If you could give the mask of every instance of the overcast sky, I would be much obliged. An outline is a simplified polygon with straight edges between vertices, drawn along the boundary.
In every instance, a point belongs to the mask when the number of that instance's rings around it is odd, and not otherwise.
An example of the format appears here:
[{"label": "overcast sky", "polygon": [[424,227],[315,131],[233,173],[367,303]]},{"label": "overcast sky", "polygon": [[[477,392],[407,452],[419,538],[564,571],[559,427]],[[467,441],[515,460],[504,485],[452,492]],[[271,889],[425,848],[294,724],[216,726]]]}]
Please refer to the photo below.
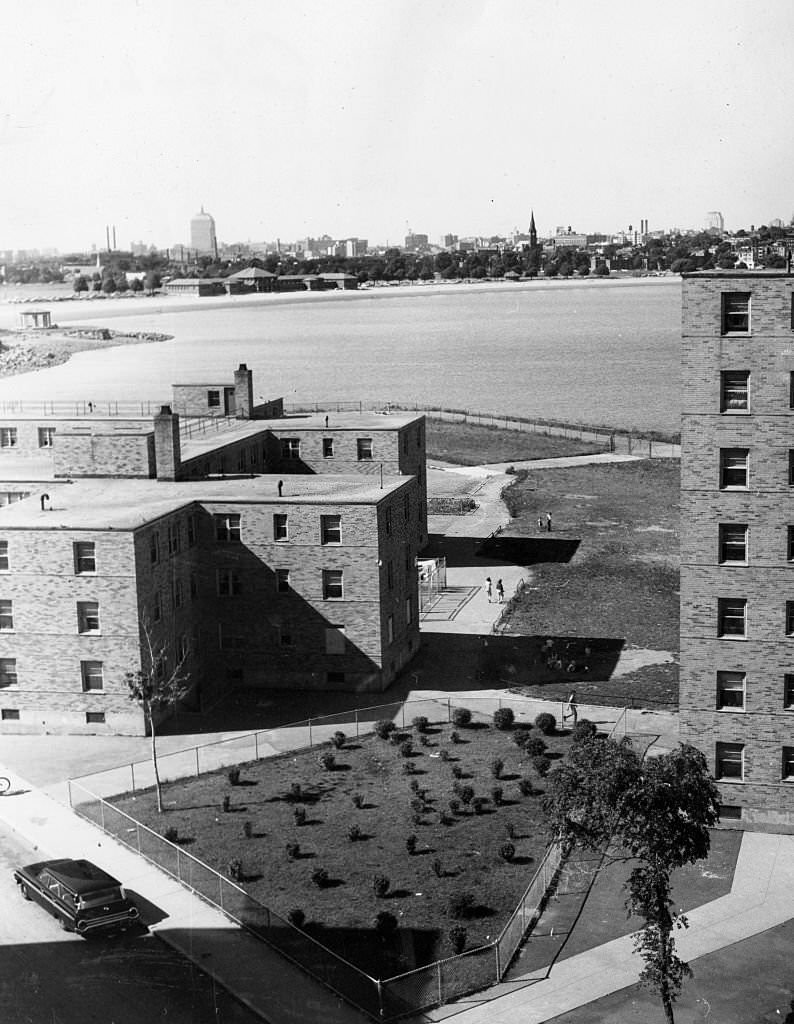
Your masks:
[{"label": "overcast sky", "polygon": [[618,230],[647,217],[650,229],[703,226],[707,210],[721,210],[730,229],[794,215],[794,133],[792,129],[794,10],[793,0],[389,0],[78,0],[6,0],[0,32],[0,249],[55,246],[64,251],[104,245],[106,224],[115,224],[119,248],[138,240],[163,246],[189,241],[189,219],[202,206],[215,217],[219,240],[227,242],[322,235],[400,242],[408,226],[437,240],[444,233],[492,235],[527,228],[532,207],[541,234],[564,224],[585,232]]}]

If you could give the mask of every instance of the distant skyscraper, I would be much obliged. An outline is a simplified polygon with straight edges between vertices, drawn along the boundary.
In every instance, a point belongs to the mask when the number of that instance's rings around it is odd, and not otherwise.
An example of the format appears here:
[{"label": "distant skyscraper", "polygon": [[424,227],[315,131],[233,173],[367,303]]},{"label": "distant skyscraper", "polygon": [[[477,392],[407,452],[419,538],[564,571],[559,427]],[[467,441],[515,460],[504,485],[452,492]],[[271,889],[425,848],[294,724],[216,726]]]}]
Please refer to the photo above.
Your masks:
[{"label": "distant skyscraper", "polygon": [[191,238],[190,247],[200,255],[206,255],[217,256],[217,243],[214,217],[205,212],[202,205],[201,211],[192,218],[190,225]]},{"label": "distant skyscraper", "polygon": [[723,232],[724,228],[724,218],[720,211],[711,211],[706,214],[706,230]]}]

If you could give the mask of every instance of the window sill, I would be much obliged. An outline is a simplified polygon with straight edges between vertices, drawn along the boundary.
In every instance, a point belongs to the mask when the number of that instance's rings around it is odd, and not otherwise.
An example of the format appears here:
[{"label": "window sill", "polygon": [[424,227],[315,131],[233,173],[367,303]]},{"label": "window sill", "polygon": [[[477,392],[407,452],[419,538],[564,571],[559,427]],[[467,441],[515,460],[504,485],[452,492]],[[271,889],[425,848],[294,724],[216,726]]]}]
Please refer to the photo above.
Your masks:
[{"label": "window sill", "polygon": [[718,634],[717,639],[723,640],[740,641],[745,641],[748,639],[747,635],[727,634]]},{"label": "window sill", "polygon": [[720,411],[721,415],[734,416],[747,416],[751,414],[751,410],[748,408],[742,408],[740,409],[721,409]]},{"label": "window sill", "polygon": [[102,634],[101,630],[78,630],[78,635],[83,636],[101,636]]},{"label": "window sill", "polygon": [[736,560],[723,559],[718,562],[718,565],[723,566],[732,566],[745,567],[749,565],[749,561],[745,560],[740,561]]},{"label": "window sill", "polygon": [[730,712],[743,714],[746,712],[746,708],[743,706],[723,706],[715,708],[718,713]]},{"label": "window sill", "polygon": [[738,785],[744,785],[745,781],[744,778],[736,777],[721,777],[717,776],[715,780],[719,783]]},{"label": "window sill", "polygon": [[735,485],[730,485],[724,484],[719,487],[719,491],[741,491],[746,492],[750,490],[749,484]]}]

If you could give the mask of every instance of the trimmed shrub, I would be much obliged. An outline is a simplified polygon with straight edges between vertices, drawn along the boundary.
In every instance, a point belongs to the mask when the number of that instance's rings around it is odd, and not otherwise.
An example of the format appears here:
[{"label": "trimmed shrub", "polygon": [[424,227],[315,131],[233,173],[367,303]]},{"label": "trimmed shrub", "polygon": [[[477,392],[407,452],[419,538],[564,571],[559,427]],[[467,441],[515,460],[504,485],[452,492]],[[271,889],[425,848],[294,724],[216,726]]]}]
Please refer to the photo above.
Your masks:
[{"label": "trimmed shrub", "polygon": [[531,780],[527,778],[523,778],[519,780],[518,787],[522,796],[529,796],[533,795],[535,791],[534,786]]},{"label": "trimmed shrub", "polygon": [[442,863],[440,859],[436,858],[432,862],[431,866],[434,873],[436,877],[440,878],[444,877],[444,871]]},{"label": "trimmed shrub", "polygon": [[597,726],[590,720],[584,718],[579,720],[573,728],[572,733],[572,742],[582,742],[588,739],[594,738],[597,734]]},{"label": "trimmed shrub", "polygon": [[502,707],[495,711],[493,717],[494,726],[499,730],[503,731],[507,731],[511,729],[514,723],[515,717],[513,709],[509,707]]},{"label": "trimmed shrub", "polygon": [[304,925],[306,918],[305,912],[301,908],[295,907],[290,910],[287,915],[287,918],[290,924],[297,928],[302,929]]},{"label": "trimmed shrub", "polygon": [[418,716],[412,719],[412,724],[418,734],[422,734],[426,733],[429,726],[429,719],[425,716]]},{"label": "trimmed shrub", "polygon": [[351,842],[355,842],[359,841],[363,838],[363,834],[361,828],[357,825],[352,825],[348,831],[348,837]]},{"label": "trimmed shrub", "polygon": [[516,832],[515,823],[508,821],[505,825],[505,830],[507,834],[508,838],[512,840],[516,838]]},{"label": "trimmed shrub", "polygon": [[288,858],[292,860],[300,859],[300,844],[296,842],[292,841],[286,843],[285,848]]},{"label": "trimmed shrub", "polygon": [[442,810],[439,813],[439,822],[441,825],[448,826],[453,823],[453,818],[446,811]]},{"label": "trimmed shrub", "polygon": [[169,842],[173,843],[177,843],[179,837],[177,828],[173,826],[169,826],[164,833],[164,838]]},{"label": "trimmed shrub", "polygon": [[395,934],[398,928],[398,921],[395,915],[387,911],[381,911],[376,915],[375,922],[375,932],[383,939],[387,939]]},{"label": "trimmed shrub", "polygon": [[290,788],[286,796],[287,802],[299,803],[303,798],[302,788],[300,783],[295,782],[290,785]]},{"label": "trimmed shrub", "polygon": [[533,767],[541,778],[545,778],[551,767],[551,760],[544,754],[535,756],[531,759]]},{"label": "trimmed shrub", "polygon": [[410,802],[410,807],[414,815],[421,815],[425,810],[425,804],[423,800],[415,796]]},{"label": "trimmed shrub", "polygon": [[556,720],[553,714],[546,712],[542,712],[535,717],[535,725],[539,731],[546,735],[551,735],[555,733],[556,729]]},{"label": "trimmed shrub", "polygon": [[501,806],[503,802],[503,788],[500,786],[491,787],[490,793],[493,804],[497,807]]},{"label": "trimmed shrub", "polygon": [[451,770],[453,778],[457,780],[461,779],[464,773],[462,767],[458,764],[453,764]]},{"label": "trimmed shrub", "polygon": [[236,786],[239,784],[240,776],[240,768],[235,766],[227,770],[227,777],[229,782],[232,786]]},{"label": "trimmed shrub", "polygon": [[231,798],[227,793],[222,800],[222,808],[223,812],[229,812],[231,805]]},{"label": "trimmed shrub", "polygon": [[430,741],[429,737],[425,734],[420,734],[419,737],[420,746],[425,747],[430,746]]},{"label": "trimmed shrub", "polygon": [[456,798],[449,799],[448,805],[451,812],[456,815],[459,813],[461,804],[460,805],[460,800]]},{"label": "trimmed shrub", "polygon": [[305,825],[307,817],[307,810],[303,807],[296,807],[293,811],[294,824],[299,827]]},{"label": "trimmed shrub", "polygon": [[500,779],[501,777],[504,766],[504,761],[499,758],[491,760],[490,767],[492,776],[496,779]]},{"label": "trimmed shrub", "polygon": [[499,847],[499,855],[505,862],[510,863],[515,859],[516,849],[512,842],[506,842]]},{"label": "trimmed shrub", "polygon": [[414,764],[412,760],[409,759],[402,762],[401,768],[402,774],[407,776],[411,775],[415,773],[415,768]]},{"label": "trimmed shrub", "polygon": [[483,797],[474,797],[471,802],[474,813],[479,815],[483,813],[487,799]]},{"label": "trimmed shrub", "polygon": [[512,733],[512,739],[515,745],[520,748],[524,747],[530,737],[529,727],[523,725]]},{"label": "trimmed shrub", "polygon": [[311,880],[316,887],[320,888],[327,887],[329,880],[329,876],[328,872],[325,868],[319,867],[313,870],[311,874]]},{"label": "trimmed shrub", "polygon": [[251,821],[245,821],[243,824],[243,834],[246,839],[251,839],[253,832],[253,827]]},{"label": "trimmed shrub", "polygon": [[413,755],[414,751],[413,745],[410,739],[406,739],[399,744],[399,754],[404,758],[409,758]]},{"label": "trimmed shrub", "polygon": [[547,749],[547,745],[545,741],[539,737],[531,737],[526,743],[524,748],[525,752],[530,758],[544,754]]},{"label": "trimmed shrub", "polygon": [[333,771],[336,765],[335,756],[331,751],[325,751],[318,757],[318,762],[323,769],[327,771]]},{"label": "trimmed shrub", "polygon": [[389,737],[396,729],[395,723],[390,720],[380,720],[375,725],[374,730],[377,737],[386,741]]},{"label": "trimmed shrub", "polygon": [[410,834],[406,839],[405,843],[406,849],[409,855],[415,855],[418,840],[416,834]]},{"label": "trimmed shrub", "polygon": [[452,713],[452,721],[455,726],[460,728],[464,728],[470,726],[472,719],[472,713],[470,709],[461,707],[456,707]]},{"label": "trimmed shrub", "polygon": [[358,809],[363,809],[365,802],[365,797],[359,792],[355,792],[351,798],[354,807]]},{"label": "trimmed shrub", "polygon": [[459,787],[458,794],[463,805],[469,805],[473,800],[475,795],[475,791],[473,787],[469,785]]},{"label": "trimmed shrub", "polygon": [[455,925],[450,928],[448,934],[449,943],[455,955],[461,954],[465,949],[467,938],[467,929],[459,925]]},{"label": "trimmed shrub", "polygon": [[461,738],[458,732],[453,730],[450,734],[450,740],[453,744],[457,744],[461,742]]},{"label": "trimmed shrub", "polygon": [[448,904],[448,911],[450,916],[455,919],[465,919],[472,916],[475,904],[474,895],[469,892],[463,891],[454,893],[450,896]]},{"label": "trimmed shrub", "polygon": [[418,780],[413,779],[410,784],[410,788],[412,792],[417,793],[420,787]]},{"label": "trimmed shrub", "polygon": [[387,876],[381,875],[376,875],[373,879],[373,890],[376,897],[383,898],[388,894],[390,886],[390,880]]},{"label": "trimmed shrub", "polygon": [[235,858],[230,860],[227,867],[227,872],[231,880],[237,882],[243,882],[243,877],[242,862],[239,858]]},{"label": "trimmed shrub", "polygon": [[448,750],[443,748],[438,751],[439,759],[443,762],[447,762],[450,756]]},{"label": "trimmed shrub", "polygon": [[346,734],[341,731],[336,731],[333,736],[331,741],[336,750],[340,750],[344,747],[346,740]]}]

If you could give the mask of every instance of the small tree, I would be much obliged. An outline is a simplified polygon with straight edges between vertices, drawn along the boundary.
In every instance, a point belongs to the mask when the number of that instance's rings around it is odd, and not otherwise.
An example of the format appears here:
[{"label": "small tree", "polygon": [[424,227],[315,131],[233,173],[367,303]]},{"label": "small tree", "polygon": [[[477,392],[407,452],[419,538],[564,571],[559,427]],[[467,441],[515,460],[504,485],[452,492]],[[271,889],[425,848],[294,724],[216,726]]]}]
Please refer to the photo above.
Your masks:
[{"label": "small tree", "polygon": [[79,275],[74,279],[73,288],[75,293],[87,292],[89,288],[88,282],[85,276]]},{"label": "small tree", "polygon": [[152,763],[158,812],[163,813],[162,791],[157,758],[157,727],[161,715],[171,713],[189,692],[189,673],[185,670],[188,653],[187,647],[176,657],[168,641],[157,641],[148,623],[141,623],[141,632],[144,650],[140,668],[125,674],[130,699],[139,705],[143,711],[146,728],[150,735]]}]

